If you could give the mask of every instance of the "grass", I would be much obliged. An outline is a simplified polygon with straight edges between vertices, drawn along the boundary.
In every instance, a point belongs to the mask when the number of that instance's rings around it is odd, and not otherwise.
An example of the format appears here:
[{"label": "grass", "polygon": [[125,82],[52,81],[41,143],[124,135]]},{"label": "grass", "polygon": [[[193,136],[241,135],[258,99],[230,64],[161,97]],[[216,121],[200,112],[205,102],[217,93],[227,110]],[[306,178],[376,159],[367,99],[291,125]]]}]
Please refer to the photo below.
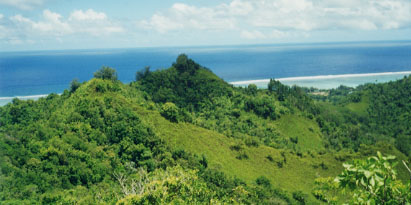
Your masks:
[{"label": "grass", "polygon": [[[314,185],[314,179],[318,177],[334,176],[341,172],[342,166],[340,162],[337,162],[331,154],[320,155],[312,151],[312,156],[306,152],[300,157],[294,153],[286,150],[276,149],[261,145],[257,147],[250,147],[244,146],[243,151],[248,155],[248,159],[237,159],[238,151],[230,149],[231,145],[238,143],[237,139],[227,137],[221,134],[187,123],[172,123],[162,117],[158,112],[147,110],[135,104],[135,110],[142,118],[145,123],[151,125],[156,133],[165,140],[170,147],[175,148],[182,148],[188,151],[199,155],[204,154],[208,159],[210,168],[218,169],[231,176],[235,176],[249,183],[254,183],[257,177],[262,176],[266,176],[275,187],[279,187],[290,192],[297,191],[302,191],[307,194],[312,202],[316,201],[310,193]],[[319,130],[313,126],[312,122],[300,117],[293,116],[289,116],[278,123],[278,126],[285,132],[292,129],[291,126],[286,128],[285,124],[302,122],[295,131],[294,133],[307,132],[309,127],[314,127],[314,134],[309,134],[301,135],[301,145],[311,146],[313,148],[321,148],[319,136],[314,135]],[[284,159],[280,152],[284,152],[287,161],[281,169],[277,164],[284,161]],[[328,169],[324,169],[317,165],[323,163],[326,165]],[[309,142],[309,138],[316,136],[313,142]],[[266,157],[271,156],[275,160],[271,161]]]},{"label": "grass", "polygon": [[278,120],[274,122],[278,130],[283,136],[294,137],[298,137],[298,141],[296,144],[297,149],[302,151],[315,150],[320,150],[324,148],[322,143],[321,134],[320,128],[319,128],[317,123],[312,120],[299,116],[295,115],[285,115]]},{"label": "grass", "polygon": [[345,107],[349,109],[351,111],[356,113],[360,116],[364,116],[368,115],[368,111],[367,111],[369,104],[369,96],[365,95],[363,97],[362,95],[360,102],[354,103],[355,102],[348,103]]}]

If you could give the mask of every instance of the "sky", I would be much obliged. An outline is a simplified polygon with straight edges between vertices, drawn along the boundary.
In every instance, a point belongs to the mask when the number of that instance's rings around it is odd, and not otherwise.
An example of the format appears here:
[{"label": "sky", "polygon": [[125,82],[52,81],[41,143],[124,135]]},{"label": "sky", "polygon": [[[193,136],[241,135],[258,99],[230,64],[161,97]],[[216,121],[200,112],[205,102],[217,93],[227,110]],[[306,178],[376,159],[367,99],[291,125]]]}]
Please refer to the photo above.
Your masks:
[{"label": "sky", "polygon": [[146,1],[138,0],[21,0],[0,0],[0,51],[46,50],[149,47],[262,44],[305,43],[361,41],[378,41],[411,40],[411,0],[150,0]]}]

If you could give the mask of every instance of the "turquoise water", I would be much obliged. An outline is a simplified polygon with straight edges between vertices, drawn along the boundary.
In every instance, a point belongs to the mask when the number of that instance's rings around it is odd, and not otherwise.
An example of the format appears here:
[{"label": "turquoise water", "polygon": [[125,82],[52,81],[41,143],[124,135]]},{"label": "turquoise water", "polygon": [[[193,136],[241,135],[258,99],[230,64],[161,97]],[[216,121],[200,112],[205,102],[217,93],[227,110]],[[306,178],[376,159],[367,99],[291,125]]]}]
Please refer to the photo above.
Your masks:
[{"label": "turquoise water", "polygon": [[[343,85],[351,87],[355,87],[362,84],[369,83],[380,83],[392,81],[400,79],[411,74],[411,71],[407,71],[403,72],[380,73],[360,74],[333,75],[323,76],[306,76],[302,77],[282,78],[276,79],[285,84],[291,86],[296,85],[304,87],[313,87],[321,89],[329,89],[336,88],[341,85]],[[250,84],[254,84],[261,88],[266,88],[269,81],[269,79],[264,79],[260,80],[241,81],[233,82],[231,83],[237,86],[246,86]]]},{"label": "turquoise water", "polygon": [[32,96],[23,96],[7,97],[0,97],[0,106],[6,105],[7,103],[11,102],[13,98],[19,98],[21,100],[36,100],[43,97],[45,97],[48,95],[34,95]]}]

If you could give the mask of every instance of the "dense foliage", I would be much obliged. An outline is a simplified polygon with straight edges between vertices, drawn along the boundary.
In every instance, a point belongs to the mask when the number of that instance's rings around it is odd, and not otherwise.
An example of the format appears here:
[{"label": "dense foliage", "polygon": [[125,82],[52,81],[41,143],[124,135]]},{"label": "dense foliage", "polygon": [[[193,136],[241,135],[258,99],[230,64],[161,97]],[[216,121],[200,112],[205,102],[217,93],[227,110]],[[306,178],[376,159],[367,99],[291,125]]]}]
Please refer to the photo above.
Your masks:
[{"label": "dense foliage", "polygon": [[137,73],[137,77],[140,88],[148,93],[154,102],[159,103],[172,102],[181,107],[186,107],[189,111],[199,109],[203,104],[210,103],[210,99],[221,96],[226,96],[230,94],[230,86],[216,76],[209,70],[202,67],[183,54],[178,57],[176,61],[170,69],[154,71],[153,73],[146,69],[142,72]]},{"label": "dense foliage", "polygon": [[[322,103],[321,105],[331,107],[342,111],[331,113],[328,108],[320,114],[319,122],[326,134],[330,136],[330,144],[336,147],[351,147],[357,150],[360,144],[372,144],[378,141],[390,142],[406,155],[410,156],[411,150],[411,76],[406,77],[394,82],[383,83],[379,84],[367,84],[359,86],[356,88],[351,88],[343,86],[327,91],[327,95],[310,95],[315,99],[319,99],[323,101],[332,102],[334,106],[329,105]],[[330,125],[322,120],[331,121]]]},{"label": "dense foliage", "polygon": [[394,137],[396,141],[395,143],[398,149],[410,156],[411,154],[411,76],[405,77],[399,81],[382,84],[369,85],[364,88],[364,93],[368,93],[370,104],[368,110],[370,121],[368,127],[377,134]]},{"label": "dense foliage", "polygon": [[334,204],[337,200],[336,194],[340,190],[349,190],[350,195],[350,203],[355,204],[408,204],[411,200],[411,184],[405,185],[399,180],[397,178],[397,172],[394,170],[392,160],[394,160],[396,156],[384,156],[379,152],[377,152],[377,156],[370,157],[364,160],[356,160],[352,163],[348,163],[344,164],[344,171],[333,180],[329,179],[319,179],[320,188],[315,190],[314,195],[325,202]]},{"label": "dense foliage", "polygon": [[[233,87],[183,54],[179,56],[169,69],[151,72],[149,66],[136,73],[136,81],[126,85],[117,80],[117,72],[106,66],[94,73],[95,78],[83,83],[73,80],[69,88],[61,95],[53,94],[35,101],[14,99],[12,103],[0,107],[0,202],[6,204],[31,204],[35,203],[52,204],[97,204],[186,203],[295,204],[316,203],[323,198],[311,194],[315,176],[332,176],[343,169],[340,164],[356,158],[370,155],[375,150],[396,155],[398,159],[409,160],[410,142],[410,77],[391,83],[366,85],[355,88],[342,87],[330,91],[328,96],[306,95],[314,89],[287,86],[271,79],[267,89],[258,89],[254,84],[247,87]],[[355,164],[380,176],[374,168],[386,163],[370,161],[365,164]],[[398,177],[402,180],[406,177],[404,170],[400,168]],[[353,173],[341,176],[341,182]],[[404,199],[403,195],[392,195]],[[391,145],[395,145],[403,154]],[[385,142],[383,147],[378,142]]]}]

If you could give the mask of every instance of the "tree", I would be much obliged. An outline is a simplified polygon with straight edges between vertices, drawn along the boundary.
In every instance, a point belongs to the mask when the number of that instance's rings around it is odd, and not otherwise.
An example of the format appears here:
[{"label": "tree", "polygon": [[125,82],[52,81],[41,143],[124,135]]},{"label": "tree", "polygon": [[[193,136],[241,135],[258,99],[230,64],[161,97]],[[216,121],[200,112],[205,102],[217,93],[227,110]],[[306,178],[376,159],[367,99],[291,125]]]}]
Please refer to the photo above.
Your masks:
[{"label": "tree", "polygon": [[81,85],[81,83],[77,80],[79,79],[73,79],[70,84],[70,92],[72,93],[76,91]]},{"label": "tree", "polygon": [[270,79],[270,82],[268,84],[268,90],[277,94],[278,98],[280,101],[284,101],[286,96],[290,93],[289,92],[290,88],[288,86],[284,85],[279,81],[277,81],[274,79]]},{"label": "tree", "polygon": [[136,81],[138,81],[146,77],[150,74],[150,66],[146,66],[145,68],[141,70],[136,73]]},{"label": "tree", "polygon": [[94,73],[94,77],[97,78],[99,78],[105,80],[109,80],[116,81],[117,79],[117,73],[115,69],[109,67],[103,66],[102,68]]},{"label": "tree", "polygon": [[270,91],[274,91],[275,89],[275,85],[276,83],[274,79],[270,79],[269,83],[268,84],[268,90]]},{"label": "tree", "polygon": [[257,87],[255,84],[249,84],[247,88],[247,92],[251,95],[256,95],[257,93],[258,88]]},{"label": "tree", "polygon": [[175,67],[179,73],[183,73],[186,72],[192,75],[193,74],[200,68],[199,64],[195,63],[193,60],[188,58],[186,54],[180,54],[177,58],[176,62],[173,65],[173,67]]}]

